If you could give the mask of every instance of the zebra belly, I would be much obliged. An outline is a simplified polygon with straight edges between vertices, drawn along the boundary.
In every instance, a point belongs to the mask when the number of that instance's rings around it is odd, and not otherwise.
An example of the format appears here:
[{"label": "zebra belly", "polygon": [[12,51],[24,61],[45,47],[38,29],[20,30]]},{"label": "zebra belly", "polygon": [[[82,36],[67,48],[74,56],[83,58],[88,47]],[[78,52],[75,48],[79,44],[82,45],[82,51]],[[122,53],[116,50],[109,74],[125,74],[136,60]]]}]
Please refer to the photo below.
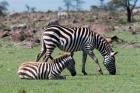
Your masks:
[{"label": "zebra belly", "polygon": [[76,47],[71,49],[67,48],[65,48],[65,45],[60,45],[62,46],[56,46],[61,50],[67,52],[72,52],[81,51],[83,49],[81,47],[77,47],[76,49]]}]

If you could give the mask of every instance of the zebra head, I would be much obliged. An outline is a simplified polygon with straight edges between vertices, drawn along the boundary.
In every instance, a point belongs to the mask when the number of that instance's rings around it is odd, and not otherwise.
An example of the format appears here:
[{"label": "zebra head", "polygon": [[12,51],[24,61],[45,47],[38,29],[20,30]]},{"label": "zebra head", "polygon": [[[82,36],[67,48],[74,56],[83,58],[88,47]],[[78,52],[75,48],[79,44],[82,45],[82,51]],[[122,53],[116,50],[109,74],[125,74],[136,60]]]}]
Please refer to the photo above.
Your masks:
[{"label": "zebra head", "polygon": [[76,74],[75,64],[75,60],[73,58],[73,54],[71,55],[69,55],[66,66],[67,70],[68,69],[72,76],[75,76]]},{"label": "zebra head", "polygon": [[109,55],[105,56],[104,61],[104,65],[107,69],[109,72],[109,74],[114,75],[116,74],[116,69],[115,60],[115,56],[113,56],[119,52],[111,52]]}]

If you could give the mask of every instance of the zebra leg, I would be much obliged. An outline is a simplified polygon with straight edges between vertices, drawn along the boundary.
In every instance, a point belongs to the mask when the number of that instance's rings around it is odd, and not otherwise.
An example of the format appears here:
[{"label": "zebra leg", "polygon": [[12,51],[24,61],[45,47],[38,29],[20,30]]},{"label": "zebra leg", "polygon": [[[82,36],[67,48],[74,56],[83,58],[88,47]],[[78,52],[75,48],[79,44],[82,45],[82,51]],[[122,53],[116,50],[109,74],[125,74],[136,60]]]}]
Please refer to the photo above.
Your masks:
[{"label": "zebra leg", "polygon": [[49,59],[50,58],[51,60],[55,59],[50,55]]},{"label": "zebra leg", "polygon": [[84,75],[88,75],[87,74],[85,70],[85,66],[87,57],[87,53],[84,51],[83,51],[82,64],[82,72]]},{"label": "zebra leg", "polygon": [[36,60],[37,63],[43,55],[44,55],[46,51],[45,50],[39,53],[38,54]]},{"label": "zebra leg", "polygon": [[46,45],[45,48],[46,51],[44,52],[46,52],[43,60],[46,62],[47,62],[49,58],[52,60],[53,60],[53,57],[51,55],[56,46],[55,45],[55,44],[50,45],[46,44],[44,45]]},{"label": "zebra leg", "polygon": [[44,61],[47,62],[49,58],[49,56],[46,56]]},{"label": "zebra leg", "polygon": [[41,48],[40,53],[38,53],[36,60],[37,63],[43,55],[44,55],[46,51],[46,47],[43,39],[41,41]]},{"label": "zebra leg", "polygon": [[53,60],[53,57],[51,55],[55,47],[54,47],[50,49],[45,49],[47,50],[45,56],[45,62],[47,62],[49,58],[52,60]]},{"label": "zebra leg", "polygon": [[[43,59],[45,62],[45,60],[47,56],[45,55],[44,55]],[[50,55],[49,59],[50,58],[51,60],[55,59]]]},{"label": "zebra leg", "polygon": [[44,55],[43,60],[44,62],[46,58],[46,55]]},{"label": "zebra leg", "polygon": [[103,74],[102,70],[98,61],[98,60],[92,50],[91,50],[87,52],[90,57],[94,60],[97,65],[97,70],[101,73],[99,74]]}]

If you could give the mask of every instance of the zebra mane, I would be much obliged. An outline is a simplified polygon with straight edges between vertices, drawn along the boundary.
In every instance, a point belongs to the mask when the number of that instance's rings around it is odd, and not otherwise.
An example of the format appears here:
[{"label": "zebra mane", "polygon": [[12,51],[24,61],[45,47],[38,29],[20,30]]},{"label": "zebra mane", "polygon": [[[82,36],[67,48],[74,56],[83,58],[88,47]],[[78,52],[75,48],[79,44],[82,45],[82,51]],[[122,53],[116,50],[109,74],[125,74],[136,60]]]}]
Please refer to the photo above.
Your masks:
[{"label": "zebra mane", "polygon": [[[95,37],[97,38],[95,39],[99,38],[102,39],[102,42],[99,42],[103,44],[104,42],[105,46],[106,54],[102,53],[101,53],[103,56],[107,54],[111,54],[109,53],[113,52],[113,50],[110,44],[109,45],[109,41],[108,43],[104,36],[101,35],[93,31],[92,32],[92,36]],[[101,52],[99,48],[100,48],[98,44],[96,42],[96,48]]]},{"label": "zebra mane", "polygon": [[63,59],[68,57],[72,55],[70,54],[66,53],[62,55],[61,55],[58,57],[54,59],[53,59],[51,63],[55,63],[61,61],[59,60],[63,60]]}]

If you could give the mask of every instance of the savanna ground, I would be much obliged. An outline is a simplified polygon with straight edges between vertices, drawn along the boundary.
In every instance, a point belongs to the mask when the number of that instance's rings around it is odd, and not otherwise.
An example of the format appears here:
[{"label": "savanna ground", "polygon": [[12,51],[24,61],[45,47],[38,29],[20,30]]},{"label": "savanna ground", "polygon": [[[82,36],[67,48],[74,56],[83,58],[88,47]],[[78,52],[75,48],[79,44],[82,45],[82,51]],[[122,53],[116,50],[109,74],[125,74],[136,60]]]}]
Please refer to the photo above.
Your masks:
[{"label": "savanna ground", "polygon": [[[140,48],[128,48],[124,47],[124,43],[120,44],[113,43],[113,48],[114,50],[119,52],[116,56],[117,75],[112,76],[108,74],[107,70],[105,68],[102,63],[103,59],[97,50],[95,50],[95,52],[98,58],[104,73],[104,75],[100,75],[96,70],[96,66],[88,56],[86,67],[86,70],[88,74],[87,76],[83,76],[81,72],[82,58],[82,52],[79,52],[75,53],[74,57],[76,62],[76,66],[77,74],[75,77],[70,76],[70,73],[66,70],[61,74],[66,75],[67,79],[65,80],[21,80],[17,75],[17,71],[18,67],[22,62],[29,61],[34,61],[37,53],[39,52],[40,48],[40,46],[30,49],[18,48],[13,45],[13,43],[4,40],[0,40],[0,93],[140,93],[140,69],[139,71],[140,65]],[[106,34],[109,36],[116,35],[120,38],[128,42],[137,42],[137,44],[140,44],[140,34],[133,35],[129,32],[111,32]],[[53,52],[53,56],[58,56],[61,51],[57,49]]]}]

